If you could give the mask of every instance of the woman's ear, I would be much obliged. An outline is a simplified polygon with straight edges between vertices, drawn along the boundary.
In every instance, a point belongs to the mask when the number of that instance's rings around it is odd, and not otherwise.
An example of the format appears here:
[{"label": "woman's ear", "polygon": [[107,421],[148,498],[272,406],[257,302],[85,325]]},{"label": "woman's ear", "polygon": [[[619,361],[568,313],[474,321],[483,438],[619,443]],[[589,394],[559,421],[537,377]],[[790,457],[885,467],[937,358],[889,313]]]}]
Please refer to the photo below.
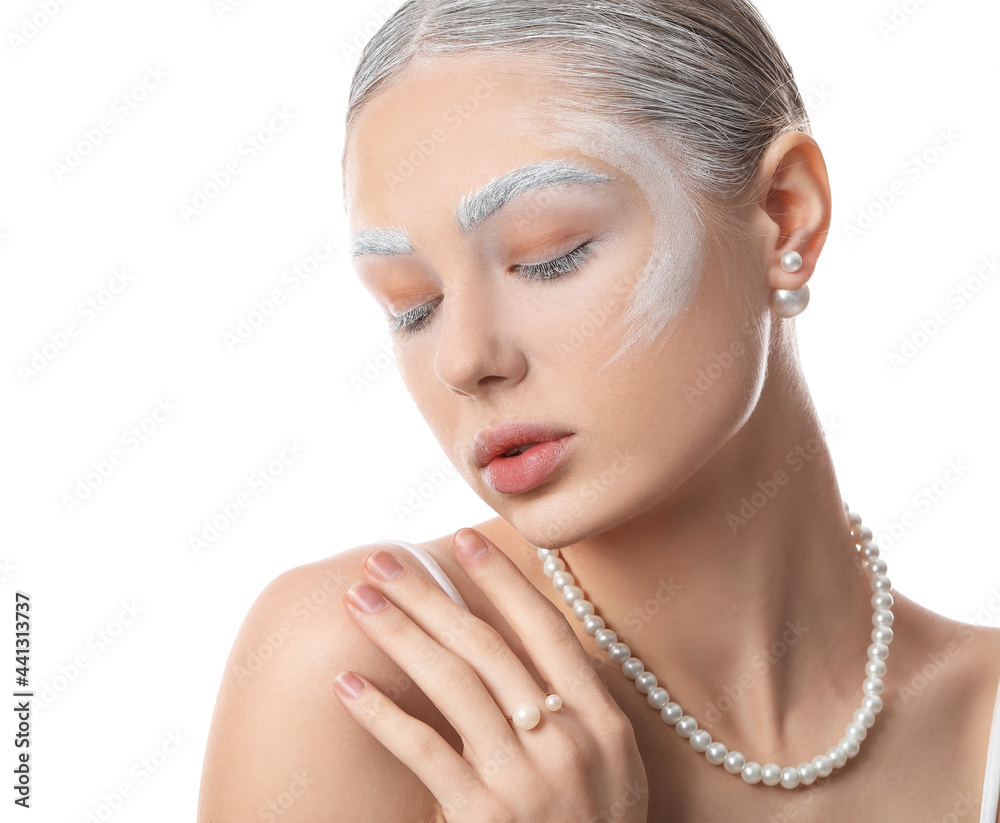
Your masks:
[{"label": "woman's ear", "polygon": [[[754,208],[753,223],[761,240],[760,250],[763,256],[769,289],[795,290],[806,283],[810,278],[829,231],[831,219],[831,194],[825,161],[818,145],[812,137],[802,132],[791,131],[777,137],[762,158],[754,188],[758,195]],[[784,270],[780,264],[781,256],[790,251],[798,252],[802,259],[801,267],[795,273]]]}]

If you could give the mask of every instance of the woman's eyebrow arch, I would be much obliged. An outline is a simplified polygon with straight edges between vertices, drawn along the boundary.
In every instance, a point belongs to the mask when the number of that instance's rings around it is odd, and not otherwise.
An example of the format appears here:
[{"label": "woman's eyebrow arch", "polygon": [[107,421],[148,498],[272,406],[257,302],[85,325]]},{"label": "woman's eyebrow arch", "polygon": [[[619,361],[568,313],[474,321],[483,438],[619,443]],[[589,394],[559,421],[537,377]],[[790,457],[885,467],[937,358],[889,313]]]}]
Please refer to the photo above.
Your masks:
[{"label": "woman's eyebrow arch", "polygon": [[[501,209],[512,199],[524,193],[558,185],[573,184],[594,184],[611,182],[614,178],[564,160],[547,160],[530,163],[494,178],[473,193],[463,196],[455,211],[456,220],[462,232],[467,234],[488,218]],[[386,255],[399,255],[412,254],[414,250],[404,227],[363,227],[352,236],[351,257],[367,254]]]}]

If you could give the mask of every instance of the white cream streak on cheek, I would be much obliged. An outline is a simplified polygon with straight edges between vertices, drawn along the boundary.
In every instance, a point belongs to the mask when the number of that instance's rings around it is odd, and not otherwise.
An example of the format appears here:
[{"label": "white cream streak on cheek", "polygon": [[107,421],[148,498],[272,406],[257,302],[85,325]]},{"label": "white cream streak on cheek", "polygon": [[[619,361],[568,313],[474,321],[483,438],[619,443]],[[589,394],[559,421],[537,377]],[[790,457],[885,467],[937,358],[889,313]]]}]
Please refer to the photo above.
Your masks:
[{"label": "white cream streak on cheek", "polygon": [[656,147],[649,134],[631,126],[614,123],[605,117],[572,111],[552,115],[549,124],[560,123],[553,132],[544,128],[542,141],[552,146],[571,147],[620,169],[634,179],[644,193],[655,218],[654,243],[651,255],[629,295],[628,302],[619,319],[627,328],[620,347],[597,372],[602,371],[635,344],[647,347],[656,342],[662,344],[669,335],[668,325],[691,303],[701,276],[704,229],[690,200],[671,169],[671,161]]}]

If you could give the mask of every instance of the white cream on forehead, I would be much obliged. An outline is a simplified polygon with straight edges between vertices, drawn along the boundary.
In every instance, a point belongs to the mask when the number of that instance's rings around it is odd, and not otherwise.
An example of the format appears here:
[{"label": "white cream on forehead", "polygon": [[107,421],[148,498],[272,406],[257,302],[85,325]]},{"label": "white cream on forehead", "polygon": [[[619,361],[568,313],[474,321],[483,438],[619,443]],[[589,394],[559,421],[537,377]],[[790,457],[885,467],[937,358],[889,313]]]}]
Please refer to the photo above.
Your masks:
[{"label": "white cream on forehead", "polygon": [[643,191],[655,218],[653,249],[642,273],[633,287],[618,321],[628,326],[619,349],[596,372],[602,371],[635,344],[647,348],[654,343],[662,344],[670,334],[670,321],[682,313],[694,298],[701,276],[704,235],[704,227],[690,198],[684,190],[668,159],[652,140],[649,132],[626,124],[615,123],[606,116],[553,106],[541,122],[537,111],[518,117],[525,127],[536,126],[540,142],[555,148],[571,147],[620,169],[633,178]]}]

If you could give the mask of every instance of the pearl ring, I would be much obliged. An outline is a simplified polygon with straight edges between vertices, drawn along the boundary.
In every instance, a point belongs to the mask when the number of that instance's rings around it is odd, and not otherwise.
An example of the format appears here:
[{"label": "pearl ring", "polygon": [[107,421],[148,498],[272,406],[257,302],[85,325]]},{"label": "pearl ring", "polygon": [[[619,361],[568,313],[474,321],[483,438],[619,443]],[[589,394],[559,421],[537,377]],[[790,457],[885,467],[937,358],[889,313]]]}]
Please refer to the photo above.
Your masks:
[{"label": "pearl ring", "polygon": [[[512,720],[514,726],[523,730],[533,729],[540,722],[540,709],[531,703],[521,703],[515,706],[513,716],[504,715],[505,719]],[[545,707],[551,711],[558,711],[562,706],[562,700],[557,694],[547,694],[545,701]]]}]

